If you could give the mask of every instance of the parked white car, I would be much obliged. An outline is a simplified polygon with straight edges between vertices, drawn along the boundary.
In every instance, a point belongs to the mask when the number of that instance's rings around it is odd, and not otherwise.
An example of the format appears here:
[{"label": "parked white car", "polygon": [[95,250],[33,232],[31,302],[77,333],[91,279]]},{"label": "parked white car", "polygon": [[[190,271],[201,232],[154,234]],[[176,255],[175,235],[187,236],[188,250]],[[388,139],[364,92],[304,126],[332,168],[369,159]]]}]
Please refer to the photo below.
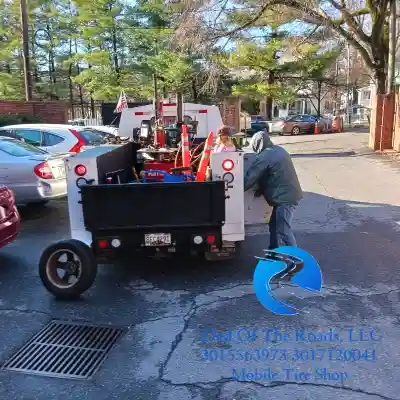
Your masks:
[{"label": "parked white car", "polygon": [[44,204],[50,200],[65,197],[67,194],[67,185],[65,163],[65,155],[61,155],[51,154],[36,147],[34,147],[15,139],[4,137],[0,137],[0,186],[5,185],[14,192],[17,204],[27,204],[31,203]]},{"label": "parked white car", "polygon": [[100,133],[85,127],[57,124],[37,124],[23,124],[0,127],[0,136],[15,138],[24,142],[52,153],[78,153],[90,147],[97,146],[105,143],[105,139]]}]

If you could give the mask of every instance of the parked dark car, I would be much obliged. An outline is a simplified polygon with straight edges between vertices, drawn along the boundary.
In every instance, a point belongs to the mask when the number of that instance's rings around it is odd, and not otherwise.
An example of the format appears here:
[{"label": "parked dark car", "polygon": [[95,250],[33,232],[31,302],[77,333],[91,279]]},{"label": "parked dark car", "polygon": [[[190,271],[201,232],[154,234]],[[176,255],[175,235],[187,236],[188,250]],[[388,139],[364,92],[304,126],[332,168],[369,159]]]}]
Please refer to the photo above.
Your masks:
[{"label": "parked dark car", "polygon": [[257,121],[251,122],[251,127],[245,130],[246,135],[248,136],[252,136],[257,132],[265,130],[269,131],[269,126],[268,122],[259,120]]},{"label": "parked dark car", "polygon": [[299,114],[277,121],[272,124],[272,133],[278,133],[281,135],[289,134],[293,135],[306,134],[313,134],[317,122],[320,132],[322,133],[330,130],[332,123],[333,122],[329,119],[321,116],[321,117],[305,114]]}]

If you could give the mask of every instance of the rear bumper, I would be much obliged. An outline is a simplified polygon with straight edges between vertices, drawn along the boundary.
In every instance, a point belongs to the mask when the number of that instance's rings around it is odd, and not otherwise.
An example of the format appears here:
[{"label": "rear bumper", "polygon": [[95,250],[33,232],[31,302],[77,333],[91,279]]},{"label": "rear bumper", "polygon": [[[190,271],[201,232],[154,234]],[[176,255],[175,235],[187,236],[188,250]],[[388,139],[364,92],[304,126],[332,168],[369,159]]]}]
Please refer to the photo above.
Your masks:
[{"label": "rear bumper", "polygon": [[16,199],[17,204],[23,204],[46,201],[49,200],[66,197],[67,195],[67,184],[66,180],[49,180],[47,183],[43,180],[38,181],[27,184],[21,184],[11,185],[10,188],[14,191]]},{"label": "rear bumper", "polygon": [[14,209],[13,215],[6,220],[7,221],[0,222],[0,248],[1,248],[10,243],[14,241],[17,237],[20,231],[20,217],[18,212],[16,208]]},{"label": "rear bumper", "polygon": [[66,178],[62,180],[49,180],[48,182],[44,180],[40,180],[37,189],[38,196],[38,200],[49,200],[64,197],[67,195],[67,183]]},{"label": "rear bumper", "polygon": [[271,133],[279,134],[284,133],[290,133],[290,129],[288,127],[282,126],[276,126],[272,125],[270,134]]},{"label": "rear bumper", "polygon": [[[222,243],[222,228],[181,228],[165,228],[154,231],[148,230],[130,231],[98,232],[92,234],[92,249],[97,257],[106,258],[113,258],[138,251],[151,254],[156,252],[175,253],[206,252],[213,248],[221,249]],[[145,235],[149,233],[162,233],[171,235],[171,245],[163,246],[145,246]],[[113,248],[111,244],[113,239],[119,239],[121,245],[117,248]],[[195,237],[202,236],[202,243],[195,244]],[[107,241],[108,245],[105,249],[100,247],[100,240],[103,243]],[[214,237],[213,243],[207,243],[207,237]]]}]

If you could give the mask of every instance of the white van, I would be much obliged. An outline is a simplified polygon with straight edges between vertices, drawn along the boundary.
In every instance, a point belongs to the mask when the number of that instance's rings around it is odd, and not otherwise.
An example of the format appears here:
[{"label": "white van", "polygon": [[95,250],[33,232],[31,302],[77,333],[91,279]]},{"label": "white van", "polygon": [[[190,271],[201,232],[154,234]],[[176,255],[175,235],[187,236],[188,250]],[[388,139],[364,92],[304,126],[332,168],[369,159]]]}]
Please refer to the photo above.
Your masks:
[{"label": "white van", "polygon": [[[185,121],[198,121],[197,134],[197,139],[205,139],[211,131],[215,133],[223,124],[219,108],[214,105],[206,105],[191,103],[183,103],[183,115]],[[154,109],[153,105],[145,105],[137,107],[124,109],[122,112],[118,132],[119,136],[128,137],[133,138],[133,129],[140,128],[143,120],[150,120],[155,117]]]}]

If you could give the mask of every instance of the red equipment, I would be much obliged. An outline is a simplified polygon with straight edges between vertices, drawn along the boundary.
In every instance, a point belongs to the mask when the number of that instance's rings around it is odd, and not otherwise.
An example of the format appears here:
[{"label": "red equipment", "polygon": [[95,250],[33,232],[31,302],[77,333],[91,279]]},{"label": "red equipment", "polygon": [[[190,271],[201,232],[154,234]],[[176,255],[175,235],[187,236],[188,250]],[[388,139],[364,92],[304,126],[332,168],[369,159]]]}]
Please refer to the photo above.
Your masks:
[{"label": "red equipment", "polygon": [[154,139],[154,145],[156,145],[160,147],[161,148],[165,148],[166,140],[165,135],[165,131],[161,128],[157,128],[155,132]]}]

